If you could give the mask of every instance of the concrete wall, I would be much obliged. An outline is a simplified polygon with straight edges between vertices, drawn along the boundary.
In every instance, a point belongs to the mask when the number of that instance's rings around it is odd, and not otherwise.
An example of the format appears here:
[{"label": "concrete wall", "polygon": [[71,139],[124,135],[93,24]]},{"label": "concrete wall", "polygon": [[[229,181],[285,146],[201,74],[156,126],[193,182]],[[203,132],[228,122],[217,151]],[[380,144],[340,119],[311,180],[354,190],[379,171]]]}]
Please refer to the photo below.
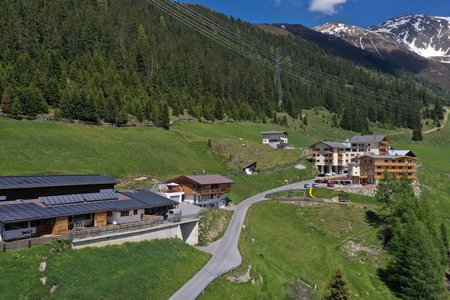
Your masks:
[{"label": "concrete wall", "polygon": [[73,248],[78,249],[88,247],[93,247],[122,244],[126,242],[139,242],[147,240],[177,238],[182,240],[190,245],[194,245],[198,244],[198,219],[185,221],[177,223],[170,223],[161,225],[156,227],[120,233],[115,233],[103,236],[86,238],[84,239],[77,239],[73,240]]}]

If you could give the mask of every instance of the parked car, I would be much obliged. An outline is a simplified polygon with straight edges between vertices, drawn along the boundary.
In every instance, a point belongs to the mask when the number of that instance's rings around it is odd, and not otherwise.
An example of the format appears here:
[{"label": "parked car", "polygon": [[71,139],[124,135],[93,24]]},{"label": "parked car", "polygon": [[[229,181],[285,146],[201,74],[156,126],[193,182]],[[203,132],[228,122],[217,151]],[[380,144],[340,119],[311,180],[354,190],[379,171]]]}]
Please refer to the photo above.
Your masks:
[{"label": "parked car", "polygon": [[317,183],[313,183],[312,186],[314,188],[318,188],[318,184]]},{"label": "parked car", "polygon": [[182,217],[182,213],[181,209],[170,209],[167,214],[167,220],[171,222],[180,222]]},{"label": "parked car", "polygon": [[314,179],[314,183],[323,183],[324,180],[320,179],[316,179],[315,181]]},{"label": "parked car", "polygon": [[332,182],[330,180],[327,184],[327,187],[333,187],[336,185]]},{"label": "parked car", "polygon": [[325,180],[322,181],[323,184],[327,184],[329,181],[325,179]]},{"label": "parked car", "polygon": [[304,186],[304,188],[309,188],[311,186],[307,183],[305,183]]}]

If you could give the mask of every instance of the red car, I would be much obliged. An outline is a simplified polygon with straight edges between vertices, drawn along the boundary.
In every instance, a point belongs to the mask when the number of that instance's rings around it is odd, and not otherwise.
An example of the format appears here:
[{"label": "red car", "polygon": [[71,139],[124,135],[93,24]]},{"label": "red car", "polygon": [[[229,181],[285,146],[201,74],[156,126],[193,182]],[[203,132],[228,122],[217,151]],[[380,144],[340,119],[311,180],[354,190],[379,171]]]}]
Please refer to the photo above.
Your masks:
[{"label": "red car", "polygon": [[328,182],[327,185],[327,187],[333,187],[336,185],[332,182]]},{"label": "red car", "polygon": [[323,183],[324,180],[320,179],[316,179],[315,181],[314,179],[314,183]]}]

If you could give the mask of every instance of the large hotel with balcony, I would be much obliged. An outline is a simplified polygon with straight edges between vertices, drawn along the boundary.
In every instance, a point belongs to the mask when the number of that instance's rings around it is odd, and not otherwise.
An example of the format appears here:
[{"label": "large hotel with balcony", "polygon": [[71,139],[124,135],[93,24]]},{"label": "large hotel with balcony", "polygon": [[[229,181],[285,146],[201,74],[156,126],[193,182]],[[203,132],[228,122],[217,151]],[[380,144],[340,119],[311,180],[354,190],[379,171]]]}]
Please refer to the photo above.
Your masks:
[{"label": "large hotel with balcony", "polygon": [[362,136],[355,136],[342,142],[324,141],[320,141],[310,146],[311,160],[319,173],[330,174],[340,174],[347,173],[354,183],[364,183],[377,184],[379,180],[383,177],[384,172],[392,173],[399,177],[405,173],[414,182],[416,178],[416,159],[414,154],[408,150],[392,150],[389,146],[389,141],[387,137],[383,135],[364,135]]}]

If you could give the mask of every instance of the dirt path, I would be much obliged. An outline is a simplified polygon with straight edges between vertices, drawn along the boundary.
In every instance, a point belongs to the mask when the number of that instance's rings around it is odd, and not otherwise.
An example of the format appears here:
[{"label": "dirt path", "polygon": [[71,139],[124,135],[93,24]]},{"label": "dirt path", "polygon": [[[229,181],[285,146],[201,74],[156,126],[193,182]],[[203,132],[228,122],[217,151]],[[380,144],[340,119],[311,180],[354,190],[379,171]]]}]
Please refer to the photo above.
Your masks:
[{"label": "dirt path", "polygon": [[422,133],[424,134],[428,134],[436,131],[439,130],[443,129],[446,125],[448,121],[448,117],[450,112],[450,109],[446,107],[445,108],[446,112],[444,116],[444,118],[442,122],[440,127],[433,128]]}]

